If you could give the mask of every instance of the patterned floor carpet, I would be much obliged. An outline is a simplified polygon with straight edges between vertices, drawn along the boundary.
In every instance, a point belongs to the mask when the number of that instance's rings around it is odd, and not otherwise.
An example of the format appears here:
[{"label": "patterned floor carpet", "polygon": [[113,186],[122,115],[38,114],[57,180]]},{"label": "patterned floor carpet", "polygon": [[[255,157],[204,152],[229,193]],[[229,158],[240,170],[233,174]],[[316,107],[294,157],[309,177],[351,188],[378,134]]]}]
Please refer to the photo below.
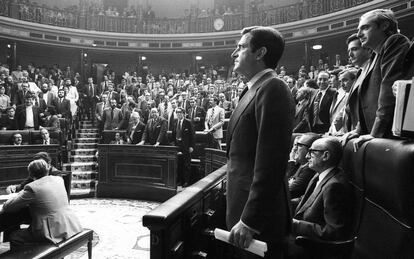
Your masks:
[{"label": "patterned floor carpet", "polygon": [[[140,259],[149,259],[150,255],[149,251],[150,245],[149,230],[142,226],[142,216],[159,205],[158,203],[152,202],[132,200],[114,199],[99,199],[91,198],[85,199],[71,200],[71,208],[78,216],[84,228],[93,229],[95,233],[93,250],[92,254],[94,258],[104,259],[108,258],[113,259],[125,259],[129,258]],[[70,256],[64,257],[67,259],[87,259],[86,248],[81,248]],[[0,251],[6,249],[7,243],[0,244]]]}]

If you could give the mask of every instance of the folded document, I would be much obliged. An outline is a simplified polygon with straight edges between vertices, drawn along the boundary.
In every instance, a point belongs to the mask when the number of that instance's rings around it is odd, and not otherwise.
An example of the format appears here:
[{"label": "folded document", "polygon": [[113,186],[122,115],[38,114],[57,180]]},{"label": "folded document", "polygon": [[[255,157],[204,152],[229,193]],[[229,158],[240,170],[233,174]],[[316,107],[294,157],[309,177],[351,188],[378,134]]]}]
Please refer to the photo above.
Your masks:
[{"label": "folded document", "polygon": [[[264,242],[257,240],[253,239],[249,247],[247,248],[245,248],[245,250],[253,253],[262,257],[264,257],[265,253],[267,250],[267,244]],[[220,229],[216,228],[214,231],[214,235],[216,239],[229,243],[230,232]]]}]

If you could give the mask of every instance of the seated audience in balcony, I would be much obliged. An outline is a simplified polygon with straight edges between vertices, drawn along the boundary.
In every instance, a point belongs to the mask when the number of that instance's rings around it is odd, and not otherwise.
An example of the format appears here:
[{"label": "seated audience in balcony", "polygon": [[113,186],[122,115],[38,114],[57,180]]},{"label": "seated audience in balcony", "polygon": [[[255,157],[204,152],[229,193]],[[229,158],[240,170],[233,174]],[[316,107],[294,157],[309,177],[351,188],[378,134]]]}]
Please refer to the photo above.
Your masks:
[{"label": "seated audience in balcony", "polygon": [[212,134],[214,139],[216,143],[216,148],[220,149],[221,151],[221,146],[223,135],[223,131],[222,127],[224,123],[225,116],[225,112],[224,109],[219,107],[218,104],[219,101],[217,97],[210,97],[210,101],[209,101],[211,108],[208,109],[206,114],[205,121],[205,127],[204,131]]},{"label": "seated audience in balcony", "polygon": [[398,24],[394,14],[390,9],[378,9],[368,12],[361,16],[358,27],[358,31],[357,36],[361,39],[362,47],[371,49],[373,53],[370,65],[364,73],[364,78],[358,92],[359,114],[359,123],[354,135],[352,137],[360,136],[354,143],[356,149],[360,147],[363,143],[374,138],[388,138],[392,136],[391,127],[392,127],[395,103],[395,98],[392,92],[392,86],[395,80],[404,79],[403,68],[405,57],[410,45],[409,39],[398,32]]},{"label": "seated audience in balcony", "polygon": [[15,115],[17,123],[17,128],[20,130],[26,129],[33,130],[33,129],[38,131],[41,120],[41,112],[39,107],[33,105],[34,99],[34,94],[30,93],[28,93],[25,97],[25,104],[20,105],[16,107],[16,115]]},{"label": "seated audience in balcony", "polygon": [[312,89],[308,87],[304,86],[298,90],[296,96],[296,100],[297,104],[296,105],[295,112],[294,127],[293,132],[310,132],[311,128],[308,115],[308,111],[310,103],[310,100],[312,96]]},{"label": "seated audience in balcony", "polygon": [[136,145],[144,145],[144,144],[157,146],[162,145],[167,145],[168,143],[167,132],[168,124],[167,120],[160,116],[159,115],[158,110],[155,108],[151,108],[150,113],[150,115],[140,142]]},{"label": "seated audience in balcony", "polygon": [[315,174],[314,170],[309,168],[308,160],[306,157],[310,147],[314,141],[320,138],[319,134],[310,133],[306,133],[297,138],[296,142],[292,148],[293,156],[293,161],[288,161],[288,170],[287,174],[288,178],[288,185],[291,198],[292,199],[301,197],[304,194],[308,184]]},{"label": "seated audience in balcony", "polygon": [[1,212],[3,213],[16,212],[28,206],[32,220],[29,228],[16,231],[10,234],[10,244],[12,250],[28,243],[49,243],[56,244],[67,239],[83,230],[79,221],[75,214],[69,209],[68,198],[62,177],[49,175],[50,165],[42,159],[38,159],[29,163],[28,168],[29,175],[34,181],[26,185],[23,190],[15,196],[4,203]]},{"label": "seated audience in balcony", "polygon": [[6,115],[3,115],[0,119],[0,130],[16,130],[17,128],[17,122],[15,118],[15,109],[13,106],[6,108]]},{"label": "seated audience in balcony", "polygon": [[338,166],[342,156],[342,147],[340,142],[336,138],[330,137],[315,140],[309,149],[307,156],[309,168],[315,171],[316,175],[310,181],[304,194],[295,210],[292,227],[292,234],[295,236],[304,236],[312,238],[332,241],[349,239],[352,231],[353,194],[346,175]]},{"label": "seated audience in balcony", "polygon": [[110,107],[106,108],[103,112],[102,119],[103,129],[106,130],[117,130],[122,120],[122,114],[121,110],[117,107],[117,100],[115,99],[111,99],[110,102]]}]

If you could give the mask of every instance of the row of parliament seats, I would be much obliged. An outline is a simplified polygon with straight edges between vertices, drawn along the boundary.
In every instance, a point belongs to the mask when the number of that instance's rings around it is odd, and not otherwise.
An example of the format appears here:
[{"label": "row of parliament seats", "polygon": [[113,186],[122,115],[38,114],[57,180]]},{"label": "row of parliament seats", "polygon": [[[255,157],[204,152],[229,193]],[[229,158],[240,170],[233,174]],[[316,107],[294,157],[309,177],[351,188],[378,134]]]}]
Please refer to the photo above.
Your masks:
[{"label": "row of parliament seats", "polygon": [[[0,145],[11,145],[13,142],[13,135],[17,133],[21,134],[22,136],[22,145],[38,144],[42,142],[42,140],[41,135],[39,130],[3,130],[1,131],[0,132]],[[63,135],[61,131],[49,131],[50,138],[58,140],[60,146],[63,144]]]},{"label": "row of parliament seats", "polygon": [[[356,153],[353,149],[353,139],[346,145],[342,161],[342,167],[349,176],[355,197],[353,237],[348,240],[331,242],[300,237],[296,238],[296,243],[304,247],[307,255],[312,258],[414,258],[414,188],[414,141],[408,140],[384,139],[374,139],[364,144]],[[143,217],[143,224],[150,229],[152,237],[157,238],[158,242],[151,245],[151,259],[172,258],[193,258],[195,254],[203,254],[205,258],[228,258],[227,249],[223,249],[224,244],[209,237],[215,227],[222,227],[225,213],[225,203],[221,202],[225,192],[225,167],[218,169],[219,165],[226,164],[225,152],[207,149],[205,164],[209,164],[212,171],[206,172],[207,176],[189,188],[178,194]],[[211,167],[212,161],[216,161],[215,167]]]}]

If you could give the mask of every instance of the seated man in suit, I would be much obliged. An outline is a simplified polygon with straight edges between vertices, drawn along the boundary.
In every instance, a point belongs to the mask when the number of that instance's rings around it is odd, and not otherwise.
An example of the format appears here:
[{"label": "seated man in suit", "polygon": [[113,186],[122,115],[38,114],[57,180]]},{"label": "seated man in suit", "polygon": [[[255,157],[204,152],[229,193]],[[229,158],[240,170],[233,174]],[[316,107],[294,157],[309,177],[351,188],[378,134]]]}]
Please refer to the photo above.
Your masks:
[{"label": "seated man in suit", "polygon": [[309,168],[308,161],[306,156],[311,146],[314,141],[320,138],[320,136],[316,134],[312,133],[306,133],[298,138],[295,145],[292,149],[296,149],[293,156],[294,162],[290,161],[289,163],[295,163],[292,174],[288,177],[288,185],[290,194],[292,199],[298,198],[304,194],[309,182],[313,177],[315,175],[315,171]]},{"label": "seated man in suit", "polygon": [[[24,208],[16,212],[13,212],[0,214],[0,231],[6,231],[4,236],[6,240],[10,232],[19,229],[20,225],[25,222],[30,222],[31,220],[30,212],[28,208]],[[59,175],[62,173],[51,164],[52,160],[48,153],[44,152],[40,152],[33,155],[33,160],[42,159],[49,165],[49,175]],[[27,185],[35,180],[30,176],[19,184],[15,185],[11,185],[7,186],[6,190],[7,194],[20,192]]]},{"label": "seated man in suit", "polygon": [[14,133],[12,137],[12,141],[11,145],[18,146],[22,145],[22,135],[19,133],[15,133],[15,135]]},{"label": "seated man in suit", "polygon": [[141,140],[137,145],[142,145],[147,144],[157,146],[162,145],[166,145],[168,144],[167,133],[167,120],[161,117],[158,112],[157,108],[152,108],[150,112],[150,118],[147,123]]},{"label": "seated man in suit", "polygon": [[49,131],[45,128],[41,128],[40,131],[41,139],[35,144],[48,145],[55,144],[59,144],[58,140],[54,139],[51,139],[50,136]]},{"label": "seated man in suit", "polygon": [[174,124],[175,124],[172,131],[172,138],[175,145],[179,147],[180,151],[182,154],[182,165],[180,174],[177,180],[185,187],[190,183],[191,161],[191,153],[193,152],[194,144],[194,130],[190,120],[184,118],[184,112],[183,108],[179,107],[176,109],[177,119]]},{"label": "seated man in suit", "polygon": [[79,221],[75,214],[69,208],[68,198],[62,178],[49,175],[50,166],[43,159],[38,159],[31,162],[28,166],[28,172],[34,181],[26,185],[23,190],[16,195],[5,202],[0,213],[7,212],[15,212],[27,207],[29,207],[30,213],[32,220],[29,228],[15,231],[10,236],[10,241],[11,249],[30,243],[49,243],[56,244],[67,239],[83,230]]},{"label": "seated man in suit", "polygon": [[352,227],[352,213],[353,195],[347,178],[343,171],[338,166],[342,156],[342,145],[338,139],[330,137],[315,140],[309,149],[307,156],[309,162],[308,167],[317,172],[310,182],[302,199],[296,208],[293,219],[292,231],[294,236],[306,236],[312,238],[326,240],[342,240],[350,238]]},{"label": "seated man in suit", "polygon": [[119,145],[127,144],[126,143],[123,139],[120,132],[116,132],[114,138],[114,140],[110,141],[109,145],[110,144],[114,144]]}]

